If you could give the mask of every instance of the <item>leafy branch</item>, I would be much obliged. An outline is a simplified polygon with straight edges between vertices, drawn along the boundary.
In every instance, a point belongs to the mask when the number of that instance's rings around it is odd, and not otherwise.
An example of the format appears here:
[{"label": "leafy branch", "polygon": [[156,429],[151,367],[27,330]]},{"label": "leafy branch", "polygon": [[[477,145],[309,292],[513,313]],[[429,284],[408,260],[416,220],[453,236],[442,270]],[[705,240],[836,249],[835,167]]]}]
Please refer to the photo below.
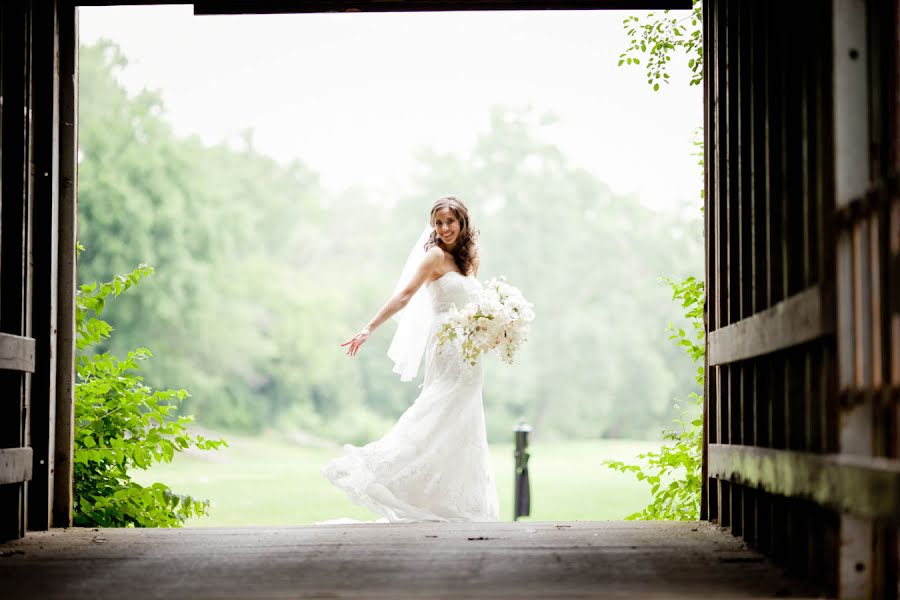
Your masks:
[{"label": "leafy branch", "polygon": [[[227,442],[189,434],[186,428],[193,420],[191,416],[176,416],[177,407],[189,394],[184,390],[153,391],[138,374],[140,363],[153,356],[147,348],[136,348],[122,360],[107,352],[91,355],[80,353],[76,362],[74,483],[75,509],[74,522],[80,526],[179,526],[189,518],[208,514],[209,501],[175,493],[162,483],[142,486],[132,481],[129,471],[134,468],[146,469],[155,462],[170,462],[176,453],[193,447],[203,451],[223,447]],[[82,285],[76,294],[76,346],[82,351],[109,339],[113,328],[99,317],[110,298],[116,298],[153,273],[152,268],[142,265],[130,273],[115,276],[110,282]]]},{"label": "leafy branch", "polygon": [[[687,59],[687,65],[692,74],[689,85],[699,85],[703,79],[702,3],[698,0],[694,0],[690,15],[680,18],[672,15],[669,10],[659,13],[648,13],[645,17],[629,16],[624,19],[623,25],[628,41],[628,47],[620,54],[618,65],[644,65],[648,84],[657,92],[660,88],[660,83],[670,83],[668,64],[676,51],[683,51]],[[642,64],[641,56],[646,59]]]},{"label": "leafy branch", "polygon": [[[625,518],[631,520],[636,519],[687,520],[699,518],[702,464],[703,421],[702,416],[703,396],[695,393],[690,393],[688,407],[683,407],[675,402],[681,416],[675,420],[676,429],[664,431],[664,443],[659,452],[650,452],[639,455],[640,460],[645,461],[644,465],[627,464],[621,461],[606,460],[602,463],[609,468],[624,473],[631,473],[639,480],[651,486],[652,501],[643,509]],[[670,339],[683,348],[695,363],[703,361],[705,354],[704,330],[703,321],[704,283],[691,276],[680,282],[666,280],[673,291],[673,300],[680,302],[686,316],[690,322],[690,331],[669,325]],[[702,389],[705,376],[703,366],[698,366],[696,380]]]}]

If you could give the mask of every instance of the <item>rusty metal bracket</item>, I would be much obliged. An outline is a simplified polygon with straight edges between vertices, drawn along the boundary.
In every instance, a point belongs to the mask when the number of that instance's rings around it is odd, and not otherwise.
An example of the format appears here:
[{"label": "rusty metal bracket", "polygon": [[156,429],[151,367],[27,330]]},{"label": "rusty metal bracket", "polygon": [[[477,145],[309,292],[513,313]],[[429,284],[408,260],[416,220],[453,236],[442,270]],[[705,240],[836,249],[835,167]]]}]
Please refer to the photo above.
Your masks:
[{"label": "rusty metal bracket", "polygon": [[840,229],[846,229],[880,211],[886,211],[889,205],[890,199],[898,192],[898,174],[892,170],[884,179],[878,181],[863,194],[853,199],[847,204],[836,209],[834,215],[835,225]]},{"label": "rusty metal bracket", "polygon": [[839,406],[843,409],[847,410],[872,401],[873,395],[872,391],[868,389],[857,389],[845,389],[838,392],[837,397]]}]

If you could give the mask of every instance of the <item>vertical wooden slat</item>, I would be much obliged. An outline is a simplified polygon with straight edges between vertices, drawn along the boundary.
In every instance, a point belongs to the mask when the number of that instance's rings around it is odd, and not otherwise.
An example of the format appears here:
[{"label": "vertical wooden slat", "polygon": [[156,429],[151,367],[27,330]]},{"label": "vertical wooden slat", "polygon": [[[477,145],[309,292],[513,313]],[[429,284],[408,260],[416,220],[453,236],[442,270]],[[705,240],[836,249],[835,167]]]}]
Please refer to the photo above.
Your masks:
[{"label": "vertical wooden slat", "polygon": [[[733,0],[725,0],[720,16],[722,46],[720,55],[722,68],[720,72],[720,125],[721,129],[720,152],[721,162],[720,171],[723,175],[720,183],[721,255],[720,291],[722,295],[720,303],[720,325],[725,326],[735,321],[731,306],[737,302],[736,265],[736,249],[737,237],[735,225],[733,196],[736,190],[734,178],[735,144],[731,131],[735,121],[734,112],[736,96],[733,92],[736,42],[733,23],[735,18],[736,4]],[[720,418],[722,422],[722,442],[730,444],[735,443],[734,406],[733,383],[736,371],[735,365],[726,365],[720,372],[721,407]],[[720,525],[729,528],[733,527],[733,483],[722,481],[720,500]]]},{"label": "vertical wooden slat", "polygon": [[[825,203],[830,194],[826,194],[825,173],[830,163],[825,161],[831,150],[826,144],[829,119],[824,116],[831,114],[825,100],[827,95],[826,62],[815,57],[831,56],[830,47],[824,50],[820,44],[809,44],[807,50],[810,56],[805,97],[806,157],[807,167],[804,181],[807,188],[805,210],[807,249],[806,279],[808,285],[819,284],[827,299],[833,297],[833,279],[831,265],[826,259],[824,222],[826,211]],[[833,412],[829,406],[829,399],[834,390],[829,377],[829,347],[823,344],[814,348],[807,354],[805,368],[806,418],[805,435],[807,448],[813,452],[829,452],[827,434],[833,420],[828,417]],[[826,516],[823,511],[817,511],[809,524],[811,530],[809,560],[809,576],[821,581],[830,576],[824,572],[830,557],[837,555],[837,548],[830,546],[822,524]],[[814,18],[817,28],[829,30],[822,26],[823,17],[828,11],[818,11]],[[833,301],[825,300],[823,310],[827,313],[833,310]]]},{"label": "vertical wooden slat", "polygon": [[[792,99],[789,112],[790,135],[793,139],[789,147],[789,173],[793,174],[789,188],[792,197],[789,206],[789,246],[794,265],[790,272],[788,284],[791,296],[812,286],[811,263],[813,255],[810,232],[811,174],[815,169],[810,152],[811,144],[809,121],[811,80],[810,82],[810,30],[804,27],[798,35],[797,62],[790,87]],[[808,345],[791,352],[793,360],[789,361],[791,376],[788,389],[788,412],[790,435],[789,447],[809,452],[809,446],[812,408],[811,379],[811,353],[816,351]],[[792,516],[794,571],[805,575],[811,566],[810,529],[810,514],[808,503],[795,503],[795,511]],[[801,18],[807,8],[804,4],[792,6],[791,18]]]},{"label": "vertical wooden slat", "polygon": [[[754,29],[756,33],[758,62],[753,71],[755,75],[753,95],[754,117],[755,121],[753,150],[754,160],[753,168],[754,186],[753,216],[754,222],[754,256],[755,274],[754,313],[770,307],[769,224],[769,171],[768,167],[769,145],[769,132],[770,40],[770,4],[766,2],[756,5]],[[771,447],[771,390],[768,375],[771,369],[771,361],[767,356],[755,361],[756,444],[765,447]],[[770,552],[772,544],[772,516],[773,506],[771,495],[763,492],[757,499],[756,519],[757,523],[756,544],[761,551]]]},{"label": "vertical wooden slat", "polygon": [[[773,305],[785,297],[784,283],[785,244],[783,231],[785,203],[784,166],[786,148],[784,114],[786,66],[782,59],[787,44],[785,26],[781,12],[773,7],[769,20],[770,50],[767,76],[769,80],[767,104],[768,124],[767,147],[767,165],[768,269],[769,306]],[[774,355],[769,358],[768,382],[770,397],[769,428],[772,447],[782,449],[786,447],[786,435],[785,368],[783,356]],[[789,523],[785,498],[774,496],[771,500],[770,544],[774,557],[783,564],[789,551],[787,534]]]},{"label": "vertical wooden slat", "polygon": [[[713,156],[716,139],[714,135],[710,135],[715,123],[715,105],[712,92],[716,66],[715,51],[709,51],[715,47],[714,30],[711,26],[713,20],[711,16],[712,4],[709,0],[704,0],[703,9],[704,18],[702,23],[705,52],[704,77],[703,84],[704,92],[704,241],[706,246],[705,259],[705,282],[704,327],[707,334],[715,318],[715,309],[716,281],[713,254],[710,250],[714,227],[716,210],[713,198],[716,191],[714,177]],[[705,520],[713,520],[710,489],[712,485],[708,476],[708,448],[714,429],[716,413],[713,409],[715,401],[712,392],[711,381],[713,376],[706,357],[704,363],[704,427],[702,453],[701,482],[701,500],[700,519]],[[708,357],[708,341],[705,341],[706,349],[704,356]]]},{"label": "vertical wooden slat", "polygon": [[72,525],[73,489],[75,350],[76,233],[77,227],[77,144],[78,36],[77,9],[73,6],[61,6],[59,26],[60,36],[60,64],[59,197],[58,318],[55,445],[52,526],[67,527]]},{"label": "vertical wooden slat", "polygon": [[[754,286],[752,240],[753,234],[751,214],[752,198],[751,162],[752,158],[752,96],[750,90],[752,67],[750,60],[752,35],[751,8],[748,3],[739,3],[738,14],[737,84],[735,88],[737,93],[738,137],[738,215],[740,270],[738,276],[740,295],[738,318],[742,319],[750,316],[753,311],[752,303]],[[739,414],[738,442],[747,445],[753,444],[753,412],[752,383],[753,363],[745,361],[740,364],[738,374],[738,399],[737,406]],[[752,502],[749,488],[740,487],[738,514],[739,529],[734,533],[744,536],[745,540],[753,538],[753,533],[747,531],[753,529]]]},{"label": "vertical wooden slat", "polygon": [[[761,310],[764,303],[765,281],[763,274],[764,259],[760,220],[763,215],[762,207],[764,175],[762,168],[764,157],[764,101],[763,52],[765,41],[763,27],[765,8],[758,5],[751,9],[747,4],[747,50],[746,89],[742,92],[747,104],[747,151],[745,155],[747,179],[745,188],[748,243],[744,250],[749,254],[750,272],[749,294],[745,295],[748,313],[753,314]],[[759,390],[760,360],[752,360],[745,373],[745,418],[748,422],[747,443],[757,446],[761,444],[762,395]],[[745,539],[749,544],[759,547],[760,502],[765,496],[756,490],[748,489],[745,493]]]},{"label": "vertical wooden slat", "polygon": [[[892,190],[886,223],[888,230],[886,241],[890,263],[886,293],[890,300],[885,327],[887,362],[885,367],[893,413],[890,421],[893,427],[893,436],[890,454],[895,459],[900,458],[900,195],[895,185]],[[891,141],[889,163],[895,173],[900,172],[900,32],[900,0],[896,0],[892,6],[894,13],[890,27],[893,34],[891,53],[893,58],[891,72],[889,78],[893,106],[889,105],[885,108],[892,116],[888,125]],[[892,563],[895,579],[900,580],[900,529],[895,529],[894,557]],[[900,598],[900,588],[895,595]]]},{"label": "vertical wooden slat", "polygon": [[[767,175],[766,198],[767,232],[767,275],[768,305],[771,306],[784,298],[783,277],[782,209],[783,203],[782,183],[783,177],[782,157],[784,146],[782,109],[783,87],[783,57],[784,45],[782,20],[774,14],[769,14],[769,41],[770,47],[767,58],[767,76],[768,80],[766,105],[767,125],[766,171]],[[771,446],[777,448],[785,448],[784,423],[784,392],[779,383],[784,381],[784,370],[780,361],[769,360],[769,390],[771,409],[769,422]]]},{"label": "vertical wooden slat", "polygon": [[[823,10],[813,12],[816,19],[817,30],[828,32],[818,49],[817,76],[819,80],[816,111],[818,116],[817,151],[822,160],[816,174],[817,186],[817,227],[820,241],[819,276],[824,292],[824,310],[836,323],[836,273],[836,237],[835,222],[833,218],[836,194],[834,177],[835,145],[833,93],[834,87],[833,60],[834,54],[832,12]],[[836,363],[837,354],[834,344],[822,347],[823,372],[819,375],[823,408],[820,427],[822,434],[823,452],[838,452],[838,377]],[[838,550],[836,546],[831,549],[831,556],[836,557]],[[826,538],[832,542],[837,539],[837,534]],[[836,568],[829,573],[836,574]]]},{"label": "vertical wooden slat", "polygon": [[59,54],[56,0],[43,0],[34,4],[32,28],[33,44],[33,147],[31,173],[33,190],[31,205],[32,315],[33,336],[36,341],[36,368],[32,378],[30,414],[32,448],[34,453],[33,477],[29,485],[29,529],[46,531],[52,522],[52,503],[55,449],[57,294],[59,167]]},{"label": "vertical wooden slat", "polygon": [[[713,14],[716,44],[715,49],[716,58],[715,87],[715,155],[716,193],[715,197],[716,211],[714,252],[717,284],[715,300],[714,324],[713,329],[717,329],[726,325],[725,303],[727,291],[724,289],[728,282],[727,263],[727,225],[724,199],[727,192],[725,188],[727,177],[727,129],[724,121],[726,106],[725,75],[728,69],[725,61],[727,4],[723,1],[715,2],[715,10]],[[715,367],[715,387],[716,417],[715,426],[717,443],[728,443],[727,434],[727,427],[723,427],[723,423],[727,423],[727,401],[722,390],[727,389],[727,367]],[[716,513],[719,524],[724,526],[723,519],[729,518],[723,504],[726,500],[727,485],[717,479],[716,502]]]},{"label": "vertical wooden slat", "polygon": [[[817,168],[814,151],[815,145],[815,124],[811,122],[812,105],[811,98],[815,90],[814,70],[811,63],[814,58],[810,51],[812,32],[806,27],[800,33],[798,81],[794,88],[797,97],[793,113],[799,120],[793,134],[798,137],[795,147],[797,154],[793,162],[799,166],[801,177],[794,189],[800,195],[792,201],[794,219],[792,238],[800,240],[803,261],[793,278],[797,289],[793,294],[806,289],[815,283],[813,275],[813,243],[815,223],[812,219],[813,191],[813,174]],[[798,350],[795,380],[792,387],[797,393],[791,405],[791,425],[794,446],[808,452],[812,451],[811,434],[814,397],[812,391],[812,356],[818,348],[804,347]],[[796,527],[793,532],[795,539],[793,546],[794,569],[805,576],[815,570],[814,558],[815,552],[811,534],[817,530],[813,508],[808,502],[802,502],[792,518]],[[800,18],[807,7],[793,7],[792,16]]]}]

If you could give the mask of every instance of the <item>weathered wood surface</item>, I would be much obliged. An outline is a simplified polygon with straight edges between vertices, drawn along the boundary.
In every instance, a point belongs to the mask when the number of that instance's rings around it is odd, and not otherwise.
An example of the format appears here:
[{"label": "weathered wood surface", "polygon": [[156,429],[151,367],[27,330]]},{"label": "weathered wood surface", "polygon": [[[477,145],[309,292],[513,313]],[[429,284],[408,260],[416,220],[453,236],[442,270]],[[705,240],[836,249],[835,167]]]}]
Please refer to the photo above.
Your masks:
[{"label": "weathered wood surface", "polygon": [[72,525],[73,495],[74,419],[76,335],[75,310],[75,294],[77,285],[76,264],[77,201],[78,73],[78,24],[77,9],[71,5],[60,8],[59,69],[60,73],[59,144],[59,191],[57,321],[56,403],[54,441],[54,467],[52,503],[52,527],[63,527]]},{"label": "weathered wood surface", "polygon": [[30,227],[29,262],[31,269],[30,293],[31,309],[31,335],[36,339],[36,358],[29,402],[30,447],[34,450],[33,476],[28,488],[28,529],[43,530],[51,527],[55,442],[57,343],[57,319],[59,167],[59,7],[63,0],[51,0],[33,4],[31,14],[32,105],[31,116],[32,150],[30,158]]},{"label": "weathered wood surface", "polygon": [[27,372],[34,372],[35,366],[35,340],[32,338],[3,333],[0,333],[0,369]]},{"label": "weathered wood surface", "polygon": [[772,307],[709,333],[709,365],[720,365],[738,361],[774,352],[812,341],[834,332],[834,325],[820,286],[816,285],[783,300]]},{"label": "weathered wood surface", "polygon": [[287,0],[209,0],[194,3],[195,14],[246,14],[279,13],[356,12],[440,11],[527,10],[565,10],[596,9],[619,10],[670,9],[691,9],[690,3],[679,0],[313,0],[302,2]]},{"label": "weathered wood surface", "polygon": [[[836,0],[832,6],[834,29],[833,47],[834,173],[834,203],[838,209],[851,204],[854,199],[865,194],[873,173],[871,119],[879,114],[870,103],[869,94],[878,92],[870,88],[870,61],[879,55],[870,36],[878,30],[869,21],[866,4],[852,0]],[[872,380],[867,375],[871,365],[870,351],[872,346],[871,294],[871,282],[867,276],[868,254],[865,247],[868,233],[862,223],[854,223],[851,229],[838,229],[835,242],[836,258],[837,388],[841,392],[871,388]],[[877,591],[885,576],[885,568],[890,561],[876,543],[878,536],[874,523],[844,514],[840,526],[838,572],[838,596],[848,598],[866,598],[887,597]],[[870,395],[863,395],[860,401],[840,404],[837,422],[839,452],[861,456],[872,455],[877,437],[875,408]]]},{"label": "weathered wood surface", "polygon": [[[3,143],[0,158],[0,286],[0,330],[7,334],[30,337],[27,318],[32,308],[28,288],[30,268],[28,253],[28,208],[30,189],[26,184],[29,169],[27,162],[31,141],[29,121],[30,107],[31,67],[28,26],[31,6],[23,2],[0,2],[0,71],[2,94],[2,110],[0,114],[0,137]],[[28,412],[30,377],[26,372],[0,369],[0,447],[24,447],[29,445],[26,423]],[[27,494],[25,484],[0,485],[0,539],[23,536],[25,531]],[[32,353],[27,371],[34,371],[36,354]]]},{"label": "weathered wood surface", "polygon": [[900,463],[890,459],[834,454],[818,454],[745,446],[710,444],[709,449],[709,473],[713,476],[781,495],[811,500],[822,506],[868,518],[900,522]]},{"label": "weathered wood surface", "polygon": [[280,528],[149,530],[52,529],[0,546],[0,580],[8,597],[24,600],[120,599],[125,593],[129,600],[153,598],[204,600],[216,598],[267,599],[341,598],[390,600],[445,598],[509,599],[564,598],[712,598],[812,597],[812,591],[787,578],[760,555],[745,548],[741,542],[710,525],[691,522],[615,522],[521,523],[482,524],[374,524]]},{"label": "weathered wood surface", "polygon": [[0,450],[0,485],[25,482],[30,480],[32,475],[32,460],[33,454],[31,448],[5,448]]}]

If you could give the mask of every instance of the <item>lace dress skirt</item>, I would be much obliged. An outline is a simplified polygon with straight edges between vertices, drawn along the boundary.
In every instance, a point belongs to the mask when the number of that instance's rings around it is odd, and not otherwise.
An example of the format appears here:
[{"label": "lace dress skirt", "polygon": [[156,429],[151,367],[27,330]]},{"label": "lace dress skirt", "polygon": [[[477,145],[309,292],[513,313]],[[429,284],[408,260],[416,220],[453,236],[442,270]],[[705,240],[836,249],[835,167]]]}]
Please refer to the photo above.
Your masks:
[{"label": "lace dress skirt", "polygon": [[436,323],[430,333],[426,348],[424,381],[420,395],[381,439],[362,447],[345,445],[343,454],[323,467],[321,473],[357,503],[392,522],[443,521],[498,521],[498,502],[487,442],[482,397],[482,367],[480,359],[474,366],[465,362],[456,348],[436,345]]}]

